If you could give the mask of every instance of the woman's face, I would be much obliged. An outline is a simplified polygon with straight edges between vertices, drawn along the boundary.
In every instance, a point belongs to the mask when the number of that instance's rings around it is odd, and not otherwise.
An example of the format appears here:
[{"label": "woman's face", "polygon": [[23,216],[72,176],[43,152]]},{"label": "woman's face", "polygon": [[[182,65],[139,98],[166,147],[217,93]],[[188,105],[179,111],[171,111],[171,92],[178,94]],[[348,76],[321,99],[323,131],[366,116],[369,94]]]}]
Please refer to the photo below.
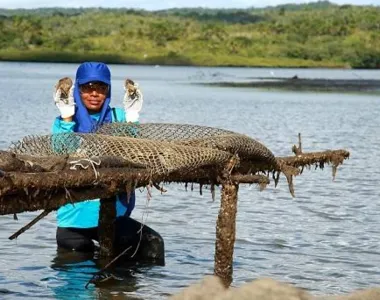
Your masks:
[{"label": "woman's face", "polygon": [[80,86],[80,92],[82,100],[83,103],[90,113],[96,113],[100,111],[103,105],[107,95],[109,89],[108,85],[102,82],[91,82],[81,85]]}]

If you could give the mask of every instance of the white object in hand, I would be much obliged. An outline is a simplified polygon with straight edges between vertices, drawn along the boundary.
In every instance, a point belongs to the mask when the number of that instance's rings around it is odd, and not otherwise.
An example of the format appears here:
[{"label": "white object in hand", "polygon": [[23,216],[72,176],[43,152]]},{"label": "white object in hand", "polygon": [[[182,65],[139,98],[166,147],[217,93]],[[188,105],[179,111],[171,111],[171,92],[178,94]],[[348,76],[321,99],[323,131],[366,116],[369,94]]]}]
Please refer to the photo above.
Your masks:
[{"label": "white object in hand", "polygon": [[141,111],[143,103],[143,95],[139,87],[138,83],[135,83],[131,80],[127,79],[125,82],[124,88],[125,92],[123,101],[124,107],[126,114],[126,118],[127,122],[134,122],[138,121],[139,117],[139,112]]},{"label": "white object in hand", "polygon": [[55,103],[59,110],[62,118],[67,118],[72,117],[75,113],[75,106],[73,94],[74,88],[74,86],[72,86],[69,91],[68,95],[65,95],[65,94],[62,90],[58,88],[55,93],[54,95],[54,99]]}]

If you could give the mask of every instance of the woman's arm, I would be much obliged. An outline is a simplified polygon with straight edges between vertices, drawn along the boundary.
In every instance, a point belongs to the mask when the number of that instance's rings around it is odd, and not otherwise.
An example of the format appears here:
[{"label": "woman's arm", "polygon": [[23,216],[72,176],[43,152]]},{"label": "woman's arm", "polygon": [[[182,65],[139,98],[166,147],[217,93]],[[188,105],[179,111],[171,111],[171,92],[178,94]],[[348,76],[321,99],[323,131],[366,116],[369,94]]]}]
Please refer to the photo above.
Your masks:
[{"label": "woman's arm", "polygon": [[74,128],[76,124],[73,120],[72,122],[72,118],[71,116],[71,121],[66,121],[60,117],[57,117],[54,121],[52,128],[52,132],[53,134],[60,133],[65,133],[74,132]]}]

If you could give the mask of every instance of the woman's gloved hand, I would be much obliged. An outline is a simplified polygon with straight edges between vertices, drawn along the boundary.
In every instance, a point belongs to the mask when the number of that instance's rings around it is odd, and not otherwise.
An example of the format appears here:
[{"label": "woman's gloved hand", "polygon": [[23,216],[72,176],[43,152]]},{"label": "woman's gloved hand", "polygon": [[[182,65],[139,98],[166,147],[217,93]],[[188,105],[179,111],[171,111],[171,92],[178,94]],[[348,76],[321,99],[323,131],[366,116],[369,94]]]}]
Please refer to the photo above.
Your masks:
[{"label": "woman's gloved hand", "polygon": [[75,109],[74,98],[73,94],[74,88],[72,80],[68,77],[63,77],[65,78],[60,79],[56,85],[55,87],[55,91],[53,97],[54,97],[54,101],[60,112],[61,118],[66,119],[72,117],[75,113]]},{"label": "woman's gloved hand", "polygon": [[126,114],[127,123],[128,122],[134,122],[138,121],[139,117],[139,112],[141,111],[143,103],[143,96],[141,91],[139,88],[138,83],[136,83],[130,79],[126,79],[124,85],[125,94],[124,96],[123,103]]}]

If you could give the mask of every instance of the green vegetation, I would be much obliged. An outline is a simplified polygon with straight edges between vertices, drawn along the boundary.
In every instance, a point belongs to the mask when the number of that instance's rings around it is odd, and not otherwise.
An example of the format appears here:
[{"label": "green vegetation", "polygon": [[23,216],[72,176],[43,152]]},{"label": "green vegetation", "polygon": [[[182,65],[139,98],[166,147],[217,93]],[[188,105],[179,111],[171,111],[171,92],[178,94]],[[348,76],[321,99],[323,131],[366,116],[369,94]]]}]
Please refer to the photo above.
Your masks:
[{"label": "green vegetation", "polygon": [[0,60],[23,61],[80,62],[86,60],[99,60],[112,63],[225,66],[300,67],[325,67],[380,68],[380,7],[336,5],[324,0],[313,3],[298,5],[291,4],[261,9],[175,9],[151,12],[141,10],[88,8],[74,9],[51,8],[30,10],[10,10],[0,9]]}]

